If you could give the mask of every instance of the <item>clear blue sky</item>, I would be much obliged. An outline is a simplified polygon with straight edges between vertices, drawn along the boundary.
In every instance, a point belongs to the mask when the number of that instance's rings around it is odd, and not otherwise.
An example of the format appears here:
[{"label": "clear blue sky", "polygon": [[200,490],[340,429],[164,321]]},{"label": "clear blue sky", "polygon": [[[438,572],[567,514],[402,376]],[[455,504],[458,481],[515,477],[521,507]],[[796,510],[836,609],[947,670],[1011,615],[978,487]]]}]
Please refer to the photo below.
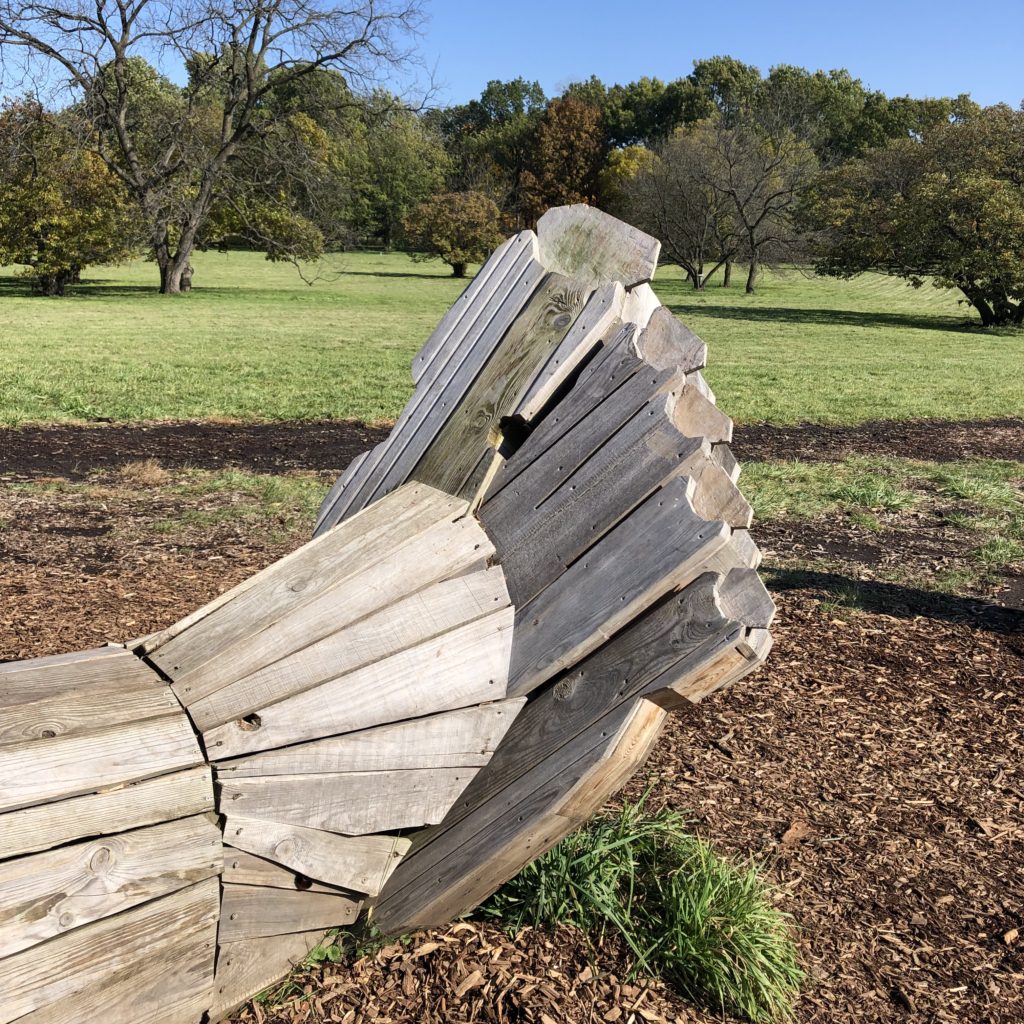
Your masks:
[{"label": "clear blue sky", "polygon": [[893,95],[934,96],[969,92],[979,103],[1009,102],[1016,107],[1024,97],[1024,0],[888,0],[862,0],[858,3],[812,2],[735,2],[650,0],[645,3],[626,0],[475,0],[424,0],[430,20],[422,44],[424,57],[436,67],[441,102],[463,102],[478,95],[488,80],[522,77],[538,80],[550,96],[569,82],[596,74],[607,83],[632,81],[645,75],[669,80],[688,74],[695,58],[727,54],[766,70],[774,64],[789,63],[813,69],[846,67],[869,86]]}]

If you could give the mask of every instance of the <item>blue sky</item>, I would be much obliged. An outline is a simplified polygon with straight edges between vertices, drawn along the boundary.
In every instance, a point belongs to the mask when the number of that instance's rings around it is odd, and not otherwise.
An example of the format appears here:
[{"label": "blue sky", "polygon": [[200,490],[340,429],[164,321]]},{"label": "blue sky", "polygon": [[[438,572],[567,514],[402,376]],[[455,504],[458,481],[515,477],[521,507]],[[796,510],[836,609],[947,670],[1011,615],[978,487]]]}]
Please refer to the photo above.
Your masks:
[{"label": "blue sky", "polygon": [[846,67],[869,86],[893,95],[936,96],[969,92],[981,104],[1005,101],[1017,106],[1024,97],[1024,0],[931,0],[892,0],[839,4],[832,2],[691,2],[608,0],[535,0],[458,2],[454,0],[425,0],[430,20],[422,44],[423,56],[436,67],[441,102],[462,102],[478,95],[488,80],[522,77],[539,80],[550,96],[569,82],[596,74],[606,82],[627,82],[646,75],[669,80],[689,73],[694,58],[726,53],[766,70],[778,62],[823,69]]}]

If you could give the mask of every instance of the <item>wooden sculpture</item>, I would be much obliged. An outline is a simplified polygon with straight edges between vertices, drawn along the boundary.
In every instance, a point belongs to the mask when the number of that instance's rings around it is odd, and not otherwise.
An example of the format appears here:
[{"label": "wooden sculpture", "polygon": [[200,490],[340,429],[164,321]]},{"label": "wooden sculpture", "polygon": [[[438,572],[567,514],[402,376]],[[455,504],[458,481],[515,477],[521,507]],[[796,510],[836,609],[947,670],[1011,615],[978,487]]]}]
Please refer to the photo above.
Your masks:
[{"label": "wooden sculpture", "polygon": [[773,604],[755,573],[759,558],[729,448],[731,427],[700,374],[707,350],[653,295],[658,242],[596,210],[574,206],[554,209],[496,250],[413,361],[414,393],[387,440],[351,464],[325,499],[312,541],[165,631],[127,645],[0,666],[0,1023],[192,1024],[217,1020],[286,973],[332,927],[353,923],[363,912],[387,934],[440,923],[470,910],[519,869],[589,817],[643,763],[669,711],[742,677],[767,656]]}]

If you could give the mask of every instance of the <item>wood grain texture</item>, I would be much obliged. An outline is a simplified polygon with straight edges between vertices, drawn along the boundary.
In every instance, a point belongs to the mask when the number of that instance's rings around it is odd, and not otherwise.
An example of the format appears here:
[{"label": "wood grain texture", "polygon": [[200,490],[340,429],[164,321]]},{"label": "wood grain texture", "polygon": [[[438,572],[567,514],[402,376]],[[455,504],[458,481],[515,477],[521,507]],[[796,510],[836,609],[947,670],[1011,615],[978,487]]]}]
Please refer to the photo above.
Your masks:
[{"label": "wood grain texture", "polygon": [[469,497],[463,489],[486,450],[496,448],[500,435],[500,420],[514,412],[538,372],[562,343],[589,298],[590,289],[560,274],[549,274],[509,329],[500,346],[483,367],[411,473],[413,477],[447,492]]},{"label": "wood grain texture", "polygon": [[108,679],[85,685],[76,684],[74,688],[33,700],[27,700],[10,707],[3,707],[0,716],[0,747],[34,740],[76,735],[128,722],[135,722],[180,713],[180,705],[167,685],[154,685],[157,676],[149,670],[143,669],[148,677],[141,685],[137,679]]},{"label": "wood grain texture", "polygon": [[540,260],[549,270],[574,277],[595,287],[610,281],[619,281],[628,289],[654,277],[661,246],[656,239],[595,208],[582,204],[550,208],[539,219],[537,227]]},{"label": "wood grain texture", "polygon": [[74,993],[72,997],[59,999],[18,1019],[18,1024],[141,1024],[197,1024],[211,1000],[215,952],[216,921],[209,921],[204,929],[177,942],[171,930],[165,938],[157,940],[149,953],[138,957],[135,961],[109,970],[101,979]]},{"label": "wood grain texture", "polygon": [[219,873],[223,867],[220,830],[205,816],[196,816],[68,846],[0,863],[0,957],[4,957],[103,918],[183,888]]},{"label": "wood grain texture", "polygon": [[613,529],[539,595],[517,611],[508,695],[522,696],[590,652],[665,593],[683,587],[701,573],[704,560],[726,544],[731,533],[725,523],[704,521],[692,510],[689,478],[673,479]]},{"label": "wood grain texture", "polygon": [[[34,947],[0,960],[0,1024],[7,1024],[58,1001],[69,1001],[79,992],[114,978],[123,978],[145,960],[159,957],[193,939],[209,943],[209,981],[212,989],[212,955],[219,904],[219,880],[212,877],[180,891],[78,929]],[[172,989],[158,993],[162,998],[191,1004],[193,995],[207,1001],[211,992],[200,987],[185,993]],[[134,1024],[135,1016],[104,1018],[114,1024]]]},{"label": "wood grain texture", "polygon": [[257,723],[233,722],[203,733],[208,756],[217,761],[230,757],[445,711],[506,697],[514,611],[509,606],[417,646],[259,710]]},{"label": "wood grain texture", "polygon": [[229,943],[251,938],[265,937],[337,927],[353,923],[358,916],[362,903],[343,896],[311,891],[290,891],[282,889],[248,885],[225,884],[223,888],[218,938],[218,943]]},{"label": "wood grain texture", "polygon": [[527,422],[535,420],[603,340],[613,332],[619,320],[625,295],[622,285],[616,281],[596,289],[563,339],[537,368],[529,386],[513,411],[514,415]]},{"label": "wood grain texture", "polygon": [[97,687],[115,687],[122,686],[126,689],[164,686],[160,677],[130,652],[120,647],[110,646],[87,651],[7,663],[0,665],[0,707],[9,709],[15,706],[57,696],[73,690],[87,690]]},{"label": "wood grain texture", "polygon": [[[417,587],[422,581],[440,573],[457,572],[483,550],[492,551],[490,542],[474,521],[469,519],[436,532],[430,531],[402,557],[375,568],[366,579],[344,589],[322,607],[306,608],[294,623],[279,623],[259,637],[260,654],[243,658],[243,666],[287,652],[264,666],[189,704],[189,714],[199,730],[207,730],[375,662],[443,634],[510,603],[501,568],[483,570]],[[371,604],[376,606],[365,616],[352,619]],[[330,626],[336,630],[321,639],[314,639]]]},{"label": "wood grain texture", "polygon": [[639,335],[637,342],[638,352],[646,363],[656,369],[674,369],[687,373],[698,371],[706,364],[707,346],[699,337],[677,319],[668,307],[660,306],[652,312],[647,325]]},{"label": "wood grain texture", "polygon": [[387,725],[218,763],[218,777],[222,779],[256,777],[272,775],[428,768],[477,767],[486,764],[525,702],[525,698],[499,701]]},{"label": "wood grain texture", "polygon": [[349,837],[306,827],[243,818],[227,814],[224,827],[225,841],[232,846],[290,868],[314,880],[372,896],[377,894],[409,847],[411,840],[387,836]]},{"label": "wood grain texture", "polygon": [[439,822],[475,775],[475,769],[462,767],[290,775],[235,779],[224,777],[218,783],[221,806],[240,816],[301,825],[349,835],[360,835],[418,827]]},{"label": "wood grain texture", "polygon": [[642,330],[648,323],[653,312],[662,304],[648,283],[641,283],[627,291],[625,299],[621,318],[624,323],[632,323]]},{"label": "wood grain texture", "polygon": [[0,747],[0,810],[14,810],[57,799],[81,795],[199,765],[204,761],[194,734],[183,712],[179,710],[175,715],[107,728],[84,734],[46,738]]},{"label": "wood grain texture", "polygon": [[322,929],[308,932],[221,944],[218,951],[213,998],[209,1008],[209,1020],[213,1024],[230,1015],[234,1009],[287,975],[292,968],[303,961],[324,937]]},{"label": "wood grain texture", "polygon": [[185,770],[99,792],[0,814],[1,859],[47,849],[90,836],[114,833],[210,811],[214,808],[212,775],[209,766],[203,765]]},{"label": "wood grain texture", "polygon": [[229,847],[224,847],[224,869],[222,878],[224,882],[244,886],[259,886],[289,890],[326,893],[351,897],[350,893],[336,887],[313,881],[300,873],[260,857]]}]

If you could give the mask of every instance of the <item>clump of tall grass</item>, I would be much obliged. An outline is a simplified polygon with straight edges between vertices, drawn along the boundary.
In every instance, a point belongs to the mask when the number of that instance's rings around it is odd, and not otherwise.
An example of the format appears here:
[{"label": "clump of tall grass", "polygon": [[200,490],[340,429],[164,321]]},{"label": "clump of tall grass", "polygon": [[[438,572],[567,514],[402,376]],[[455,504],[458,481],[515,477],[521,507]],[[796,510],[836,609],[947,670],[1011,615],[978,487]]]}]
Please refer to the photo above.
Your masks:
[{"label": "clump of tall grass", "polygon": [[769,888],[753,866],[739,866],[717,854],[709,844],[689,832],[684,817],[669,809],[649,814],[643,800],[626,803],[619,814],[604,814],[569,836],[507,883],[482,909],[513,929],[573,924],[599,940],[609,928],[620,934],[632,953],[635,972],[661,977],[689,1000],[717,1011],[742,1015],[755,1022],[790,1019],[803,974],[797,962],[790,918],[773,906]]}]

